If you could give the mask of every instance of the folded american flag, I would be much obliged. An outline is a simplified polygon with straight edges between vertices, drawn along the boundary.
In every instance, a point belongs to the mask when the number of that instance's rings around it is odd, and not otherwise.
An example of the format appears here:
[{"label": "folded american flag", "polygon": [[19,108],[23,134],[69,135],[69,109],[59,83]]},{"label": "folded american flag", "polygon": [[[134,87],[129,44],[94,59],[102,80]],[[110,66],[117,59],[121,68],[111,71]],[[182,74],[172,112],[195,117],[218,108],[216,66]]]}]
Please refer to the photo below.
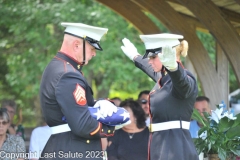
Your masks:
[{"label": "folded american flag", "polygon": [[[119,107],[117,107],[117,112],[112,114],[112,116],[103,117],[101,113],[100,115],[99,107],[88,107],[89,110],[93,118],[94,118],[100,122],[107,125],[112,126],[116,126],[124,124],[124,125],[130,123],[130,116],[127,110],[123,108]],[[67,121],[65,117],[64,115],[62,118],[62,119],[64,122],[68,122]]]}]

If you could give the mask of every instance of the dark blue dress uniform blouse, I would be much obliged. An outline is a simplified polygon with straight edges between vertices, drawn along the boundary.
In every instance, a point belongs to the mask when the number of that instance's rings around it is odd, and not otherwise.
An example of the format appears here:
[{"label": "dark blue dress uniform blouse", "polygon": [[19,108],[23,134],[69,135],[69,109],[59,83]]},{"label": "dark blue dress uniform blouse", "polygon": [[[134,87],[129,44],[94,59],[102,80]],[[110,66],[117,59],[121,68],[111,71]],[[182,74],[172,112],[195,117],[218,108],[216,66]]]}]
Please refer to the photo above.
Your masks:
[{"label": "dark blue dress uniform blouse", "polygon": [[[154,72],[150,65],[148,64],[147,59],[144,59],[140,56],[135,59],[135,65],[146,73],[149,77],[153,79],[156,83],[149,95],[149,100],[151,123],[159,123],[179,120],[180,121],[190,121],[195,101],[198,91],[197,83],[193,75],[182,67],[179,63],[178,66],[178,70],[171,72],[168,71],[164,72]],[[198,160],[198,155],[190,134],[189,130],[179,128],[153,132],[150,135],[149,160]]]},{"label": "dark blue dress uniform blouse", "polygon": [[[47,66],[43,74],[40,89],[40,97],[43,114],[47,123],[51,127],[67,123],[62,120],[63,115],[66,119],[71,131],[51,135],[42,153],[42,156],[44,160],[67,158],[68,159],[92,159],[102,159],[101,139],[99,138],[113,135],[114,127],[107,126],[100,123],[91,116],[87,106],[93,106],[95,102],[94,102],[92,90],[79,70],[81,66],[76,61],[63,53],[58,53]],[[48,155],[53,152],[52,156]]]}]

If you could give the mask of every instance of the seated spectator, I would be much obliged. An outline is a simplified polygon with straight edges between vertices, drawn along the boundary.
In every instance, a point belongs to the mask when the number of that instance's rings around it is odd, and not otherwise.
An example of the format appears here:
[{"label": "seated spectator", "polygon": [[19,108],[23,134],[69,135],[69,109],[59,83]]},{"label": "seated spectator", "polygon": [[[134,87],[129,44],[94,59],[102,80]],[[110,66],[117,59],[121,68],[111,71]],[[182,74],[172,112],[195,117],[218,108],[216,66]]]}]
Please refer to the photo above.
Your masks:
[{"label": "seated spectator", "polygon": [[7,100],[3,100],[1,106],[2,108],[6,108],[10,118],[10,127],[8,129],[7,133],[11,134],[12,135],[18,135],[22,137],[24,139],[25,139],[24,134],[24,129],[22,125],[20,124],[17,125],[13,124],[13,120],[17,110],[17,105],[14,100],[9,100],[5,99]]},{"label": "seated spectator", "polygon": [[51,135],[51,129],[44,121],[43,126],[42,126],[35,128],[32,132],[30,140],[29,153],[35,153],[31,155],[30,160],[38,160],[41,155],[41,152],[44,148],[48,140]]},{"label": "seated spectator", "polygon": [[6,155],[6,153],[14,153],[13,157],[15,155],[17,155],[21,157],[17,159],[16,157],[11,158],[11,160],[24,160],[24,158],[26,158],[24,154],[26,152],[24,140],[23,141],[22,137],[14,135],[11,135],[7,133],[7,130],[10,125],[10,118],[9,116],[6,108],[0,108],[0,153],[1,159],[8,160],[9,155]]},{"label": "seated spectator", "polygon": [[115,131],[114,135],[110,140],[109,138],[109,142],[107,150],[108,160],[147,160],[148,154],[148,147],[149,131],[145,123],[145,114],[142,108],[138,102],[136,101],[130,100],[126,100],[122,102],[121,101],[120,107],[124,108],[129,112],[130,116],[131,124],[127,125],[122,128]]},{"label": "seated spectator", "polygon": [[[210,105],[209,107],[210,102],[209,98],[208,98],[204,96],[200,96],[196,98],[196,101],[194,105],[194,108],[198,110],[199,113],[204,117],[203,112],[211,113]],[[190,128],[189,130],[192,138],[198,138],[198,132],[202,126],[202,124],[201,124],[195,120],[192,120],[190,123]]]},{"label": "seated spectator", "polygon": [[149,126],[150,122],[149,109],[148,97],[150,92],[149,90],[144,90],[140,92],[138,96],[138,100],[142,107],[145,113],[146,119],[146,126]]}]

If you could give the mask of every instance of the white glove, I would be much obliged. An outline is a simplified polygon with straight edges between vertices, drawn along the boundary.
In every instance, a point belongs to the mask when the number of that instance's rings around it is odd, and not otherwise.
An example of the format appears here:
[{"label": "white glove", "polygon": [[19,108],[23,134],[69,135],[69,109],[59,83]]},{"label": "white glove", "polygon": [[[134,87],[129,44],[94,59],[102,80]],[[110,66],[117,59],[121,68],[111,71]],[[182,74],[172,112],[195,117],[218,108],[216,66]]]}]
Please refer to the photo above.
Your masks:
[{"label": "white glove", "polygon": [[125,55],[129,57],[133,62],[135,60],[133,60],[135,56],[140,55],[137,50],[135,46],[126,38],[125,38],[123,39],[122,40],[122,41],[124,45],[125,46],[121,46],[121,48]]},{"label": "white glove", "polygon": [[177,70],[178,65],[176,61],[177,60],[176,55],[176,49],[169,46],[164,46],[162,49],[162,53],[159,53],[158,56],[163,65],[169,70],[172,71]]},{"label": "white glove", "polygon": [[99,109],[100,113],[104,116],[102,117],[112,116],[112,114],[117,112],[117,108],[114,104],[107,100],[100,100],[98,101],[97,101],[93,107],[95,108],[99,107]]}]

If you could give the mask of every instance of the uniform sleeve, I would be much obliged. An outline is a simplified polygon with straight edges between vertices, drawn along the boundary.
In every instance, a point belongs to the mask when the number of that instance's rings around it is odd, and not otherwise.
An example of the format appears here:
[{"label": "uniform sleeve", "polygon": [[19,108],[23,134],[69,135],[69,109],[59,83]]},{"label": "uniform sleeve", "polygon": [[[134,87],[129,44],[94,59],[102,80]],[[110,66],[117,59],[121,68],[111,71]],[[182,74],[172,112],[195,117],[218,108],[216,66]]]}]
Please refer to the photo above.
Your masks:
[{"label": "uniform sleeve", "polygon": [[135,66],[142,70],[145,73],[154,81],[156,82],[160,79],[161,75],[161,73],[159,72],[154,72],[154,71],[151,66],[148,62],[148,59],[147,58],[143,59],[142,60],[142,56],[139,56],[134,59]]},{"label": "uniform sleeve", "polygon": [[172,92],[174,96],[182,99],[189,98],[187,97],[191,96],[195,94],[196,96],[198,92],[197,83],[195,79],[192,75],[188,75],[186,70],[183,69],[181,65],[178,64],[178,70],[172,72],[168,71],[169,76],[170,75],[173,85],[173,87]]},{"label": "uniform sleeve", "polygon": [[89,87],[88,86],[82,78],[77,72],[66,72],[60,79],[56,87],[55,92],[56,99],[59,104],[60,107],[63,114],[66,118],[68,124],[74,134],[85,138],[98,137],[102,137],[107,136],[113,134],[114,128],[114,127],[107,126],[103,125],[99,122],[93,118],[88,110],[88,105],[87,98],[86,91],[86,87]]}]

